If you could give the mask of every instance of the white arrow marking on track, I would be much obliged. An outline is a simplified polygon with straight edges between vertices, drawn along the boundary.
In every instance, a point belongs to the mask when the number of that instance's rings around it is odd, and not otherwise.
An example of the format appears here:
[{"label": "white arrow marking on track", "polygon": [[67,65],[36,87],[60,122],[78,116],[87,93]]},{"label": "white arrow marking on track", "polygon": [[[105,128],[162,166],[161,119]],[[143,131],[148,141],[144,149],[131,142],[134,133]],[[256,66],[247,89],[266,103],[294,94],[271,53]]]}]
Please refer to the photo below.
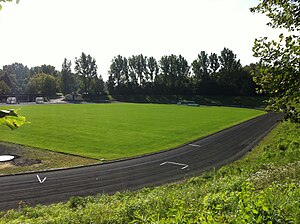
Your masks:
[{"label": "white arrow marking on track", "polygon": [[197,147],[202,147],[202,146],[194,144],[189,144],[190,146]]},{"label": "white arrow marking on track", "polygon": [[47,177],[43,178],[43,180],[40,179],[39,175],[36,175],[38,179],[41,184],[45,181]]},{"label": "white arrow marking on track", "polygon": [[179,163],[167,161],[162,163],[159,165],[164,165],[168,163],[171,164],[183,166],[181,169],[183,170],[184,169],[188,167],[188,165],[186,164]]}]

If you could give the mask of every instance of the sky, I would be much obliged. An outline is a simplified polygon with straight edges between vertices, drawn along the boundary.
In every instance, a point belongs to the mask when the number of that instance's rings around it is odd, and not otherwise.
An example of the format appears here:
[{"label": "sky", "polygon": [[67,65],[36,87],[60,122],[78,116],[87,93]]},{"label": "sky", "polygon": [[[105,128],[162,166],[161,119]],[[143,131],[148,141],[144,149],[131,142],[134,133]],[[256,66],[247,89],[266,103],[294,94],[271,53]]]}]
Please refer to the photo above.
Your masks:
[{"label": "sky", "polygon": [[98,66],[98,73],[107,79],[109,67],[113,58],[119,54],[126,57],[141,54],[148,57],[152,56],[159,60],[162,56],[171,54],[182,55],[191,63],[202,50],[219,54],[224,47],[231,49],[241,61],[243,66],[259,60],[253,57],[252,49],[255,38],[266,36],[273,38],[277,37],[279,32],[266,26],[268,20],[264,15],[250,13],[249,8],[258,4],[258,0],[83,0],[21,0],[19,4],[11,3],[2,3],[3,8],[0,12],[0,69],[4,65],[11,64],[15,62],[22,63],[30,67],[48,64],[55,66],[60,71],[64,58],[71,60],[74,68],[75,57],[79,58],[82,52],[95,58]]}]

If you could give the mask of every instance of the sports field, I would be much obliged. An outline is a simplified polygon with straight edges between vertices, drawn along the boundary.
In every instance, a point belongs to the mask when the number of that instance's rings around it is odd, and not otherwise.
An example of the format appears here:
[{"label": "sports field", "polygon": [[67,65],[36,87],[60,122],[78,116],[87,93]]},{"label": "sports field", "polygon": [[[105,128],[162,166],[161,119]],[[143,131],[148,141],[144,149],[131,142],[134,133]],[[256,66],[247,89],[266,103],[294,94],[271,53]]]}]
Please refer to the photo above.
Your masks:
[{"label": "sports field", "polygon": [[[172,105],[144,104],[121,104],[88,104],[76,105],[72,104],[60,105],[34,105],[18,106],[14,108],[21,108],[20,115],[24,115],[31,124],[27,124],[14,131],[4,126],[0,126],[0,141],[4,141],[78,155],[94,158],[108,160],[133,156],[172,148],[204,136],[218,131],[264,113],[263,111],[250,109],[223,107],[192,107]],[[12,107],[5,106],[0,109],[7,109]]]}]

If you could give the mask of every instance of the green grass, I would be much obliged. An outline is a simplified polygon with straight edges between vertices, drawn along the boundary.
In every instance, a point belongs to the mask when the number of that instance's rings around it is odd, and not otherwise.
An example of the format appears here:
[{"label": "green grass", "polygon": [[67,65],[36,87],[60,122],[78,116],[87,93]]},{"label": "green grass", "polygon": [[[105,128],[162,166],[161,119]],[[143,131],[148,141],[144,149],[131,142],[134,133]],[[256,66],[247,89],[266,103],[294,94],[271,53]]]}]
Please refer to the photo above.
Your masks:
[{"label": "green grass", "polygon": [[176,183],[166,185],[150,189],[146,188],[136,192],[121,192],[112,196],[106,195],[99,195],[95,197],[73,197],[66,203],[60,203],[47,206],[38,206],[34,208],[25,206],[18,209],[0,213],[0,223],[6,224],[13,223],[32,223],[36,224],[43,223],[106,223],[120,224],[127,223],[166,223],[232,223],[236,224],[243,223],[300,223],[300,125],[284,122],[279,125],[253,150],[244,158],[214,171]]},{"label": "green grass", "polygon": [[192,107],[172,105],[140,104],[90,104],[76,105],[70,104],[68,105],[35,105],[19,106],[16,108],[21,108],[20,114],[25,115],[31,123],[20,128],[12,132],[7,127],[1,126],[0,129],[1,133],[0,140],[30,146],[94,158],[99,159],[103,158],[108,160],[112,159],[128,157],[172,148],[231,126],[264,113],[263,111],[248,109],[224,107]]}]

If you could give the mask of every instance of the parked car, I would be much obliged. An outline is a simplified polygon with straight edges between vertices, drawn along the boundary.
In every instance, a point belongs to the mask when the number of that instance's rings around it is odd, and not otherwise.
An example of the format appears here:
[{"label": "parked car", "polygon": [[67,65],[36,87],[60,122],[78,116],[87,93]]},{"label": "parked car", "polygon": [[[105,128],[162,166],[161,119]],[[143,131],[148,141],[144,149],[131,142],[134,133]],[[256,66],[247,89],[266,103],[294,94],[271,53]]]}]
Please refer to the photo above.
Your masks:
[{"label": "parked car", "polygon": [[17,104],[17,100],[16,97],[7,97],[6,102],[8,104]]},{"label": "parked car", "polygon": [[36,97],[36,104],[43,104],[44,102],[44,98],[42,97]]}]

